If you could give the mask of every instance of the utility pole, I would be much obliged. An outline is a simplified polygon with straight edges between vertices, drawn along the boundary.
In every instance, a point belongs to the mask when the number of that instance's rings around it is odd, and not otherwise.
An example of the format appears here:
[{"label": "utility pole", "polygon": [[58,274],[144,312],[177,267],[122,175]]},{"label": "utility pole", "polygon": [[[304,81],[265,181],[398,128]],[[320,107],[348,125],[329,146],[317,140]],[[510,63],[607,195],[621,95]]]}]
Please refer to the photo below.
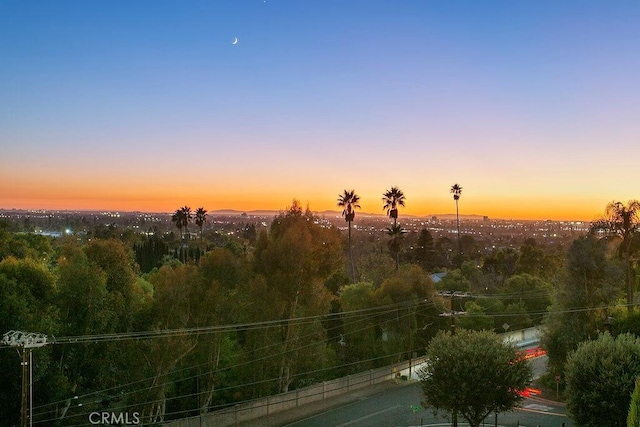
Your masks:
[{"label": "utility pole", "polygon": [[[454,300],[457,298],[467,298],[471,297],[471,294],[467,292],[461,292],[457,291],[453,292],[449,291],[440,291],[435,294],[450,300],[450,311],[448,312],[441,313],[440,316],[445,317],[451,317],[451,332],[453,336],[456,332],[456,317],[468,314],[464,311],[458,311],[454,310]],[[458,427],[457,420],[457,412],[453,410],[452,417],[452,423],[453,427]]]},{"label": "utility pole", "polygon": [[[33,425],[32,413],[33,405],[33,388],[32,349],[44,346],[48,344],[46,335],[38,333],[28,333],[20,331],[9,331],[3,335],[1,343],[2,344],[23,349],[18,351],[22,358],[21,367],[22,365],[22,386],[21,409],[21,427],[27,427],[27,419],[29,419],[29,426]],[[30,409],[27,415],[27,407]],[[27,359],[27,349],[28,351],[28,362]]]},{"label": "utility pole", "polygon": [[466,292],[454,291],[456,292],[448,291],[440,291],[436,292],[436,296],[437,295],[450,300],[449,311],[440,314],[441,317],[451,317],[451,331],[454,335],[456,331],[456,324],[455,319],[456,317],[466,315],[466,311],[458,311],[454,310],[454,300],[458,298],[463,299],[473,297],[470,293]]}]

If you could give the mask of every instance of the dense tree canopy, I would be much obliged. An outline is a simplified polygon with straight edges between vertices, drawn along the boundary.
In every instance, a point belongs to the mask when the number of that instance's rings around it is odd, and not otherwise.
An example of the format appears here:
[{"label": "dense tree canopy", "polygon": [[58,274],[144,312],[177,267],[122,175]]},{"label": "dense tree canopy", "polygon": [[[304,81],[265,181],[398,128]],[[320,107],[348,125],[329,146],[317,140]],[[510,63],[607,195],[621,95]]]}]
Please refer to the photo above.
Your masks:
[{"label": "dense tree canopy", "polygon": [[627,427],[640,427],[640,380],[636,378],[636,381],[633,393],[631,399],[629,410],[627,417]]},{"label": "dense tree canopy", "polygon": [[546,332],[542,340],[548,352],[549,365],[555,375],[564,372],[563,366],[567,356],[580,342],[597,336],[599,330],[603,330],[607,325],[607,307],[615,303],[624,283],[624,275],[620,265],[607,257],[606,243],[591,236],[577,238],[568,250],[566,268],[555,296],[555,302],[546,323]]},{"label": "dense tree canopy", "polygon": [[[20,228],[0,225],[0,321],[6,331],[24,328],[64,338],[81,338],[34,351],[35,403],[51,405],[35,412],[35,421],[56,419],[59,425],[74,425],[86,420],[87,413],[97,409],[139,410],[147,424],[206,413],[232,404],[382,366],[418,355],[452,349],[444,340],[468,337],[450,352],[457,357],[446,363],[474,363],[471,372],[459,371],[459,384],[472,384],[498,374],[503,380],[520,378],[505,366],[521,365],[509,348],[503,353],[464,329],[504,331],[539,323],[541,314],[552,304],[545,340],[553,369],[561,368],[567,354],[585,339],[594,339],[600,330],[640,331],[640,317],[623,317],[613,307],[623,296],[624,271],[612,245],[593,237],[579,237],[566,252],[527,240],[519,250],[500,245],[488,255],[486,241],[467,235],[459,236],[466,260],[458,269],[451,269],[457,243],[435,228],[405,232],[395,220],[405,195],[398,191],[390,195],[387,208],[397,231],[392,236],[353,228],[353,276],[345,257],[348,235],[295,202],[271,221],[228,223],[216,220],[200,231],[200,240],[187,238],[189,221],[146,224],[138,229],[117,224],[96,224],[92,230],[54,239],[16,231]],[[0,385],[0,419],[17,425],[19,416],[21,373],[15,351],[0,352],[0,366],[5,374]],[[445,389],[460,402],[481,397],[493,400],[456,408],[475,421],[483,412],[509,407],[514,401],[482,386]],[[447,275],[437,285],[440,290],[470,292],[470,296],[445,299],[435,296],[430,272],[447,270]],[[445,335],[428,344],[439,330],[451,330],[450,318],[440,315],[449,308],[469,313],[457,319],[458,336]],[[136,335],[151,330],[152,338],[118,338],[125,334]],[[187,205],[175,212],[183,220],[189,216]],[[345,211],[345,219],[353,219],[354,205]]]}]

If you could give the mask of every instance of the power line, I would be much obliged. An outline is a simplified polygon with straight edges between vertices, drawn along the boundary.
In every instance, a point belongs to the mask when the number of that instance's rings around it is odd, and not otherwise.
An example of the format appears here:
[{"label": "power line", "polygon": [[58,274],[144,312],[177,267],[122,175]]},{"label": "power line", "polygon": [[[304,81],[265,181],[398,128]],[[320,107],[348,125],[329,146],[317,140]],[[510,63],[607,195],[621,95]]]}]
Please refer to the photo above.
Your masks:
[{"label": "power line", "polygon": [[[232,369],[244,365],[254,363],[258,361],[280,356],[287,353],[300,350],[304,348],[321,344],[326,345],[331,339],[331,337],[323,341],[311,343],[303,346],[296,347],[284,352],[272,354],[231,366],[206,372],[189,377],[181,378],[180,381],[184,381],[217,372]],[[387,310],[380,312],[379,308],[373,309],[358,310],[342,313],[343,314],[352,314],[357,315],[356,319],[351,319],[351,325],[372,317],[388,314],[406,305],[407,301],[399,303],[382,306]],[[110,391],[145,382],[154,378],[146,378],[135,382],[118,386],[109,389],[97,391],[81,396],[76,396],[74,399],[78,400]],[[163,377],[167,377],[181,371],[191,370],[208,364],[202,364],[181,369],[177,371],[171,371],[160,375]],[[158,386],[151,386],[119,394],[120,397],[151,389]],[[277,342],[266,347],[255,349],[254,351],[258,352],[267,350],[272,347],[276,347],[285,344],[285,342]],[[70,399],[51,403],[38,407],[38,409],[65,403]],[[366,329],[376,326],[376,324],[348,333],[347,335],[354,334]],[[416,305],[427,307],[433,305],[433,303],[424,301]],[[42,412],[38,415],[55,412],[55,408],[54,410]],[[175,396],[170,399],[177,399],[185,396]],[[244,387],[248,385],[242,384],[235,387]],[[265,381],[273,381],[278,378],[273,378]],[[305,375],[298,373],[297,376]],[[325,369],[336,369],[334,367]],[[402,317],[407,316],[403,313]],[[321,316],[312,316],[315,317],[323,317]],[[298,340],[294,339],[289,342]],[[316,334],[312,333],[309,336]]]}]

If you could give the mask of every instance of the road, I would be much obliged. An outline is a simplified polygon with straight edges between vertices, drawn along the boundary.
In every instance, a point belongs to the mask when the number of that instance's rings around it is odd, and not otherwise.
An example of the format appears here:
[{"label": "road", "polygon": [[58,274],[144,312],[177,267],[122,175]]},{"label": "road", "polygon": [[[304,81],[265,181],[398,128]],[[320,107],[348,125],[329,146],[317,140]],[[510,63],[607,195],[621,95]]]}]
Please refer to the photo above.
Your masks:
[{"label": "road", "polygon": [[[351,426],[372,427],[446,425],[450,419],[449,414],[441,412],[434,415],[432,410],[420,408],[422,393],[419,383],[415,382],[409,385],[390,390],[377,395],[364,397],[357,401],[338,407],[329,408],[322,413],[311,416],[287,425],[291,427],[324,427],[328,426],[341,427]],[[498,425],[509,427],[513,426],[528,427],[561,427],[564,422],[566,427],[574,427],[573,423],[564,414],[564,408],[546,401],[531,398],[524,401],[522,408],[513,412],[498,414]],[[494,425],[494,415],[490,415],[485,422],[487,427]],[[460,416],[459,425],[464,425]]]},{"label": "road", "polygon": [[[442,412],[436,414],[430,409],[422,409],[421,404],[422,393],[419,382],[413,382],[406,386],[391,389],[376,395],[362,397],[356,401],[340,406],[328,408],[321,412],[287,425],[291,427],[324,427],[328,426],[341,427],[351,426],[356,427],[423,426],[449,425],[450,414]],[[574,427],[572,420],[565,416],[565,408],[553,402],[533,397],[524,400],[520,408],[511,412],[497,414],[498,426],[511,427],[538,427]],[[534,376],[538,376],[546,370],[546,357],[540,357],[532,360]],[[495,414],[491,414],[484,422],[487,427],[495,425]],[[458,423],[461,427],[465,424],[460,416]]]}]

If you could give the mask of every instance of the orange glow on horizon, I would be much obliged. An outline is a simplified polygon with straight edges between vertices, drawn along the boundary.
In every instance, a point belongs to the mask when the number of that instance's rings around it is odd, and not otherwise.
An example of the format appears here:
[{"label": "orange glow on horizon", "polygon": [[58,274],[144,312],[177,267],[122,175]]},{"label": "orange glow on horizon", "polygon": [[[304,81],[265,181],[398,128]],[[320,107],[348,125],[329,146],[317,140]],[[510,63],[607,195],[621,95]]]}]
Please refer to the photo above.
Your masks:
[{"label": "orange glow on horizon", "polygon": [[[16,195],[0,198],[0,208],[64,210],[167,212],[172,212],[182,206],[187,205],[193,208],[203,207],[209,211],[224,210],[250,211],[261,210],[281,211],[289,207],[295,198],[306,208],[307,204],[314,213],[328,210],[340,212],[333,198],[323,197],[306,198],[300,196],[261,194],[197,195],[189,193],[172,192],[155,191],[146,193],[114,194],[97,194],[89,192],[74,193],[70,196],[64,195],[45,195],[37,193],[34,197],[21,197]],[[530,201],[525,204],[506,200],[484,203],[460,199],[459,210],[461,217],[472,215],[487,216],[491,219],[558,220],[592,221],[601,215],[608,201],[597,200],[590,204],[578,203],[550,204],[542,202],[535,203]],[[400,222],[403,215],[425,217],[455,214],[455,203],[451,200],[435,200],[434,201],[411,204],[408,200],[405,207],[400,207]],[[360,203],[361,209],[357,211],[361,214],[375,214],[384,215],[381,202],[374,197],[362,197]]]},{"label": "orange glow on horizon", "polygon": [[[259,184],[257,178],[249,178],[231,183],[219,180],[192,182],[193,178],[181,180],[171,174],[134,179],[122,176],[77,180],[53,175],[44,183],[35,177],[26,177],[18,181],[0,179],[0,208],[65,210],[171,212],[185,204],[193,208],[203,207],[209,211],[229,209],[240,211],[266,210],[279,211],[286,209],[296,199],[313,211],[340,211],[336,201],[343,188],[335,178],[312,183],[293,181],[283,184],[278,181]],[[463,183],[463,192],[459,201],[459,213],[463,217],[470,215],[487,216],[492,219],[591,221],[602,215],[607,204],[613,200],[626,201],[630,198],[619,198],[582,194],[568,196],[561,194],[545,194],[533,191],[529,196],[504,194],[487,185],[467,188]],[[455,214],[456,206],[445,182],[435,182],[426,188],[416,185],[400,185],[406,195],[406,206],[399,209],[400,219],[404,215],[422,217]],[[366,185],[354,186],[360,198],[361,213],[384,215],[382,199],[383,191],[395,182],[385,186],[378,182],[367,181]]]}]

